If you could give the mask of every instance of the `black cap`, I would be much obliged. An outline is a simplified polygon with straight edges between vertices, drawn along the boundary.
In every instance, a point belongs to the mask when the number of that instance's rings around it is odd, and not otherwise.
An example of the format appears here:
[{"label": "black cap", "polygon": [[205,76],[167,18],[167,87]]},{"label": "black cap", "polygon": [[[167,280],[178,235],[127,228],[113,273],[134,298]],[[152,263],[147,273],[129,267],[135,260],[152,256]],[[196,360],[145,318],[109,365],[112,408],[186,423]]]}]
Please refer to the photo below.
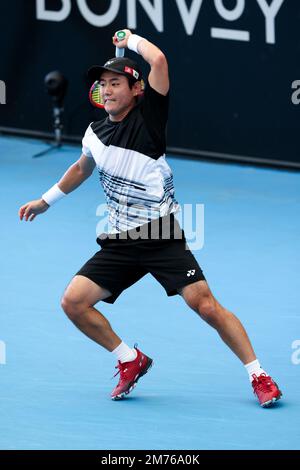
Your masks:
[{"label": "black cap", "polygon": [[106,71],[111,71],[126,76],[134,81],[138,81],[142,79],[142,75],[140,70],[137,64],[132,60],[128,58],[124,57],[117,58],[113,58],[109,60],[102,66],[95,65],[91,67],[88,71],[88,78],[95,82],[96,80],[100,80],[101,74]]}]

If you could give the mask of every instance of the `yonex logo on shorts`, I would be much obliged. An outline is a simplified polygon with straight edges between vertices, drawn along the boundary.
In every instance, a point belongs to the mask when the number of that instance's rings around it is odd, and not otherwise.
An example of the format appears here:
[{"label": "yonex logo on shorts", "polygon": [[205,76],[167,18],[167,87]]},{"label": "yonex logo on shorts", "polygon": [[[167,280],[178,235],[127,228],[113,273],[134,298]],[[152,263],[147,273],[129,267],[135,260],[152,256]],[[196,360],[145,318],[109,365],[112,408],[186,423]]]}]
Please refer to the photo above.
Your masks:
[{"label": "yonex logo on shorts", "polygon": [[0,80],[0,104],[6,104],[6,85],[4,81]]},{"label": "yonex logo on shorts", "polygon": [[5,342],[0,340],[0,365],[5,365],[6,363],[6,346]]},{"label": "yonex logo on shorts", "polygon": [[195,274],[195,270],[189,270],[187,273],[187,277],[193,276]]}]

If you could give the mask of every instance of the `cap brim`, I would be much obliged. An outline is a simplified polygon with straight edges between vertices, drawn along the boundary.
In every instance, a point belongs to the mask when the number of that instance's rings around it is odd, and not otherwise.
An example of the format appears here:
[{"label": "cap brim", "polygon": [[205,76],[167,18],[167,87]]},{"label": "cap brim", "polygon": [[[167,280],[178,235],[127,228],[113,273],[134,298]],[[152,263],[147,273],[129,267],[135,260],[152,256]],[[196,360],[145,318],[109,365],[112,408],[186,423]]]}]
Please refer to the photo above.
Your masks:
[{"label": "cap brim", "polygon": [[100,78],[103,72],[108,71],[114,72],[114,73],[129,77],[129,74],[122,72],[117,71],[114,69],[109,67],[97,66],[93,66],[88,70],[87,75],[90,80],[94,82],[98,80],[100,80]]}]

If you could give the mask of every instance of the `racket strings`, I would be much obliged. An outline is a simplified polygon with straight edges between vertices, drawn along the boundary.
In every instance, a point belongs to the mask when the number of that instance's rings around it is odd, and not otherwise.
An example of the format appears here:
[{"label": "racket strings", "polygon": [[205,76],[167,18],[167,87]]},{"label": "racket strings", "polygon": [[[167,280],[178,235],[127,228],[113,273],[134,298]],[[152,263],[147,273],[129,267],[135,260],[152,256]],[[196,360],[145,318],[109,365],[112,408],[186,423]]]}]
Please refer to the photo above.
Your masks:
[{"label": "racket strings", "polygon": [[[90,90],[89,97],[91,104],[96,107],[100,108],[104,108],[104,103],[103,99],[101,95],[101,88],[100,83],[99,81],[95,81]],[[145,84],[144,80],[141,80],[141,92],[140,96],[142,96],[144,92],[145,88]]]},{"label": "racket strings", "polygon": [[99,81],[95,81],[90,90],[90,94],[89,95],[91,103],[92,104],[97,107],[99,107],[103,108],[104,107],[104,103],[101,95],[100,88],[101,88],[100,85]]}]

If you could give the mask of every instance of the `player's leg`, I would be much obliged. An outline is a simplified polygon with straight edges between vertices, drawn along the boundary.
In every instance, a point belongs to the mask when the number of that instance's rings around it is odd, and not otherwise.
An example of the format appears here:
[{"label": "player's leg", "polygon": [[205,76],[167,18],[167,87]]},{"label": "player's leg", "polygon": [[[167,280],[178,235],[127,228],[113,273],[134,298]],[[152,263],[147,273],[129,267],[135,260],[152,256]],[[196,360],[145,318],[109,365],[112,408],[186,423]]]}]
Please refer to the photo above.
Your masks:
[{"label": "player's leg", "polygon": [[262,407],[268,407],[281,398],[282,394],[274,380],[262,369],[259,362],[256,357],[246,331],[238,318],[222,306],[213,296],[208,286],[206,281],[202,280],[186,286],[178,291],[186,302],[196,313],[210,325],[215,328],[223,340],[240,359],[244,364],[248,373],[254,391]]},{"label": "player's leg", "polygon": [[193,309],[204,320],[211,326],[216,329],[222,339],[239,358],[244,364],[248,364],[256,359],[256,357],[248,336],[243,326],[238,318],[232,313],[223,307],[215,298],[212,294],[206,281],[202,280],[186,286],[180,290],[180,293],[189,307]]},{"label": "player's leg", "polygon": [[98,285],[91,280],[84,276],[76,275],[72,280],[66,289],[62,298],[61,304],[63,309],[72,322],[86,335],[109,351],[113,351],[122,341],[113,330],[109,322],[94,306],[98,302],[111,296],[109,291]]},{"label": "player's leg", "polygon": [[68,316],[78,328],[90,338],[112,353],[118,361],[118,367],[120,375],[119,382],[110,395],[113,400],[119,400],[126,396],[135,386],[140,377],[146,374],[153,361],[136,347],[130,348],[113,330],[107,319],[93,306],[101,300],[113,303],[120,293],[139,280],[146,273],[137,264],[132,248],[121,245],[116,248],[108,245],[94,255],[79,271],[65,291],[62,301],[62,307]]},{"label": "player's leg", "polygon": [[244,364],[255,392],[262,406],[268,406],[281,397],[281,393],[274,381],[261,367],[256,357],[246,331],[237,317],[226,309],[215,299],[210,290],[200,267],[195,258],[186,245],[184,241],[177,240],[165,244],[161,242],[154,245],[149,257],[145,252],[144,261],[145,266],[149,271],[163,286],[169,296],[180,293],[188,305],[202,318],[216,330],[224,341]]}]

